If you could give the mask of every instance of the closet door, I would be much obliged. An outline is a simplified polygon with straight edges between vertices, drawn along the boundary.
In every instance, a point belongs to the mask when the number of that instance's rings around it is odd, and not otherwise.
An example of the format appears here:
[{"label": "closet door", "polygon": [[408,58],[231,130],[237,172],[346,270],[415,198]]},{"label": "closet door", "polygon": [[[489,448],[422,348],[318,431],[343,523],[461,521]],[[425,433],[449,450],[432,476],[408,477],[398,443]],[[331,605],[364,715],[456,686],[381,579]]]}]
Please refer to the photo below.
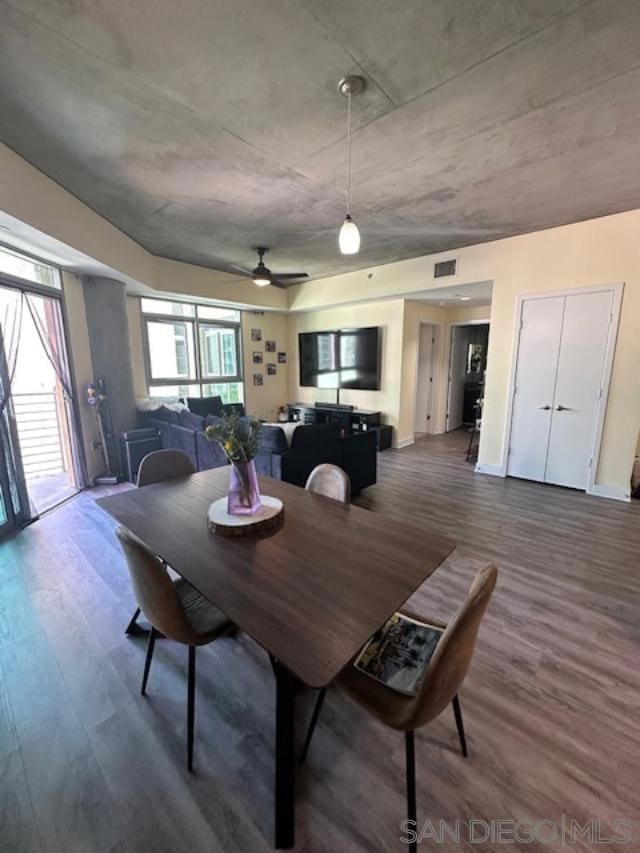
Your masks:
[{"label": "closet door", "polygon": [[559,355],[545,478],[547,482],[574,488],[587,489],[596,422],[602,387],[605,358],[611,322],[613,291],[601,291],[592,293],[571,295],[566,297],[562,334]]},{"label": "closet door", "polygon": [[533,480],[544,481],[551,424],[556,374],[560,344],[565,297],[550,297],[525,300],[522,304],[521,325],[518,350],[507,471],[509,475]]}]

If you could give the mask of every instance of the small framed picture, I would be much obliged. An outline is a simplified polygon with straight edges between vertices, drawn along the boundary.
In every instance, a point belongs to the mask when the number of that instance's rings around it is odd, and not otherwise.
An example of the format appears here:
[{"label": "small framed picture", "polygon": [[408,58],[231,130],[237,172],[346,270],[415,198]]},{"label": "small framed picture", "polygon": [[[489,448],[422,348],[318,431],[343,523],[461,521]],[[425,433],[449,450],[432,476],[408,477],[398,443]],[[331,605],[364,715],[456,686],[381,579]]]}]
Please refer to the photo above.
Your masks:
[{"label": "small framed picture", "polygon": [[253,385],[256,386],[262,386],[263,384],[263,374],[261,373],[254,373],[253,376]]},{"label": "small framed picture", "polygon": [[266,340],[265,343],[265,351],[271,353],[276,352],[276,341],[272,340]]},{"label": "small framed picture", "polygon": [[278,352],[277,357],[278,364],[279,363],[286,363],[287,361],[287,354],[284,352]]},{"label": "small framed picture", "polygon": [[263,362],[263,356],[262,352],[258,351],[253,351],[253,357],[252,355],[253,364],[262,364]]},{"label": "small framed picture", "polygon": [[267,375],[276,375],[277,371],[277,365],[274,363],[267,363],[266,367],[267,369]]},{"label": "small framed picture", "polygon": [[258,342],[262,340],[262,330],[260,329],[251,329],[251,340],[255,342]]}]

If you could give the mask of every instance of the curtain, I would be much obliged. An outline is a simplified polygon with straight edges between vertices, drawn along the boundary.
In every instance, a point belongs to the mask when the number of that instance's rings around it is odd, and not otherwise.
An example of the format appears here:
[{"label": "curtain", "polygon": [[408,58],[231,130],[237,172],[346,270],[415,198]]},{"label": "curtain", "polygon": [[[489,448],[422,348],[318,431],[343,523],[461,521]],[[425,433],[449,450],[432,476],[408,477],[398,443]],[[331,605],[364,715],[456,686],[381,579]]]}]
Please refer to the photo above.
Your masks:
[{"label": "curtain", "polygon": [[[68,424],[72,427],[69,431],[69,439],[75,484],[79,487],[84,487],[87,483],[87,473],[83,454],[79,445],[80,428],[78,420],[78,414],[66,349],[60,305],[57,300],[28,293],[23,293],[24,298],[40,341],[62,389]],[[38,309],[37,300],[41,301],[43,308],[42,313]]]},{"label": "curtain", "polygon": [[11,403],[11,383],[15,374],[18,355],[24,304],[24,292],[3,290],[2,311],[0,318],[0,441],[8,475],[13,513],[19,524],[31,518],[31,509],[23,473],[15,417]]}]

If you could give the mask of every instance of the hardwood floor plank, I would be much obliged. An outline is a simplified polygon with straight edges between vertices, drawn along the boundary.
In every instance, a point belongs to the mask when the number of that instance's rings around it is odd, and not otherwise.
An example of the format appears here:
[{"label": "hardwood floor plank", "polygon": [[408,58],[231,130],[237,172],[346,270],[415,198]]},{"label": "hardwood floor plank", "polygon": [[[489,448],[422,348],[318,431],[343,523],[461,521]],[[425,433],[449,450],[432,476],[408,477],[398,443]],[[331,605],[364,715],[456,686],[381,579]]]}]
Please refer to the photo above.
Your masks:
[{"label": "hardwood floor plank", "polygon": [[18,748],[0,754],[0,814],[0,845],[2,849],[14,853],[34,853],[41,849],[27,781],[20,750]]},{"label": "hardwood floor plank", "polygon": [[109,850],[122,834],[118,811],[81,725],[70,718],[56,725],[55,731],[32,738],[21,746],[40,838],[41,850],[56,853],[64,850],[90,852]]}]

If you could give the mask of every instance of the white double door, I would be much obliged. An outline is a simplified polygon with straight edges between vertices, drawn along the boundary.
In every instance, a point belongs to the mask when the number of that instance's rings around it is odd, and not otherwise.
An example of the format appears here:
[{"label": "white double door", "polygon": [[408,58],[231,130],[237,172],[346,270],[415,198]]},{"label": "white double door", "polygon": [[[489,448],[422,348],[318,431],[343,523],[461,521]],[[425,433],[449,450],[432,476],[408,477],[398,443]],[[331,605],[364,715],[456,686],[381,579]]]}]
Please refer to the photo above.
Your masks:
[{"label": "white double door", "polygon": [[585,490],[588,485],[598,418],[603,393],[605,363],[612,326],[614,290],[601,290],[572,295],[525,299],[522,305],[507,471],[508,475]]}]

